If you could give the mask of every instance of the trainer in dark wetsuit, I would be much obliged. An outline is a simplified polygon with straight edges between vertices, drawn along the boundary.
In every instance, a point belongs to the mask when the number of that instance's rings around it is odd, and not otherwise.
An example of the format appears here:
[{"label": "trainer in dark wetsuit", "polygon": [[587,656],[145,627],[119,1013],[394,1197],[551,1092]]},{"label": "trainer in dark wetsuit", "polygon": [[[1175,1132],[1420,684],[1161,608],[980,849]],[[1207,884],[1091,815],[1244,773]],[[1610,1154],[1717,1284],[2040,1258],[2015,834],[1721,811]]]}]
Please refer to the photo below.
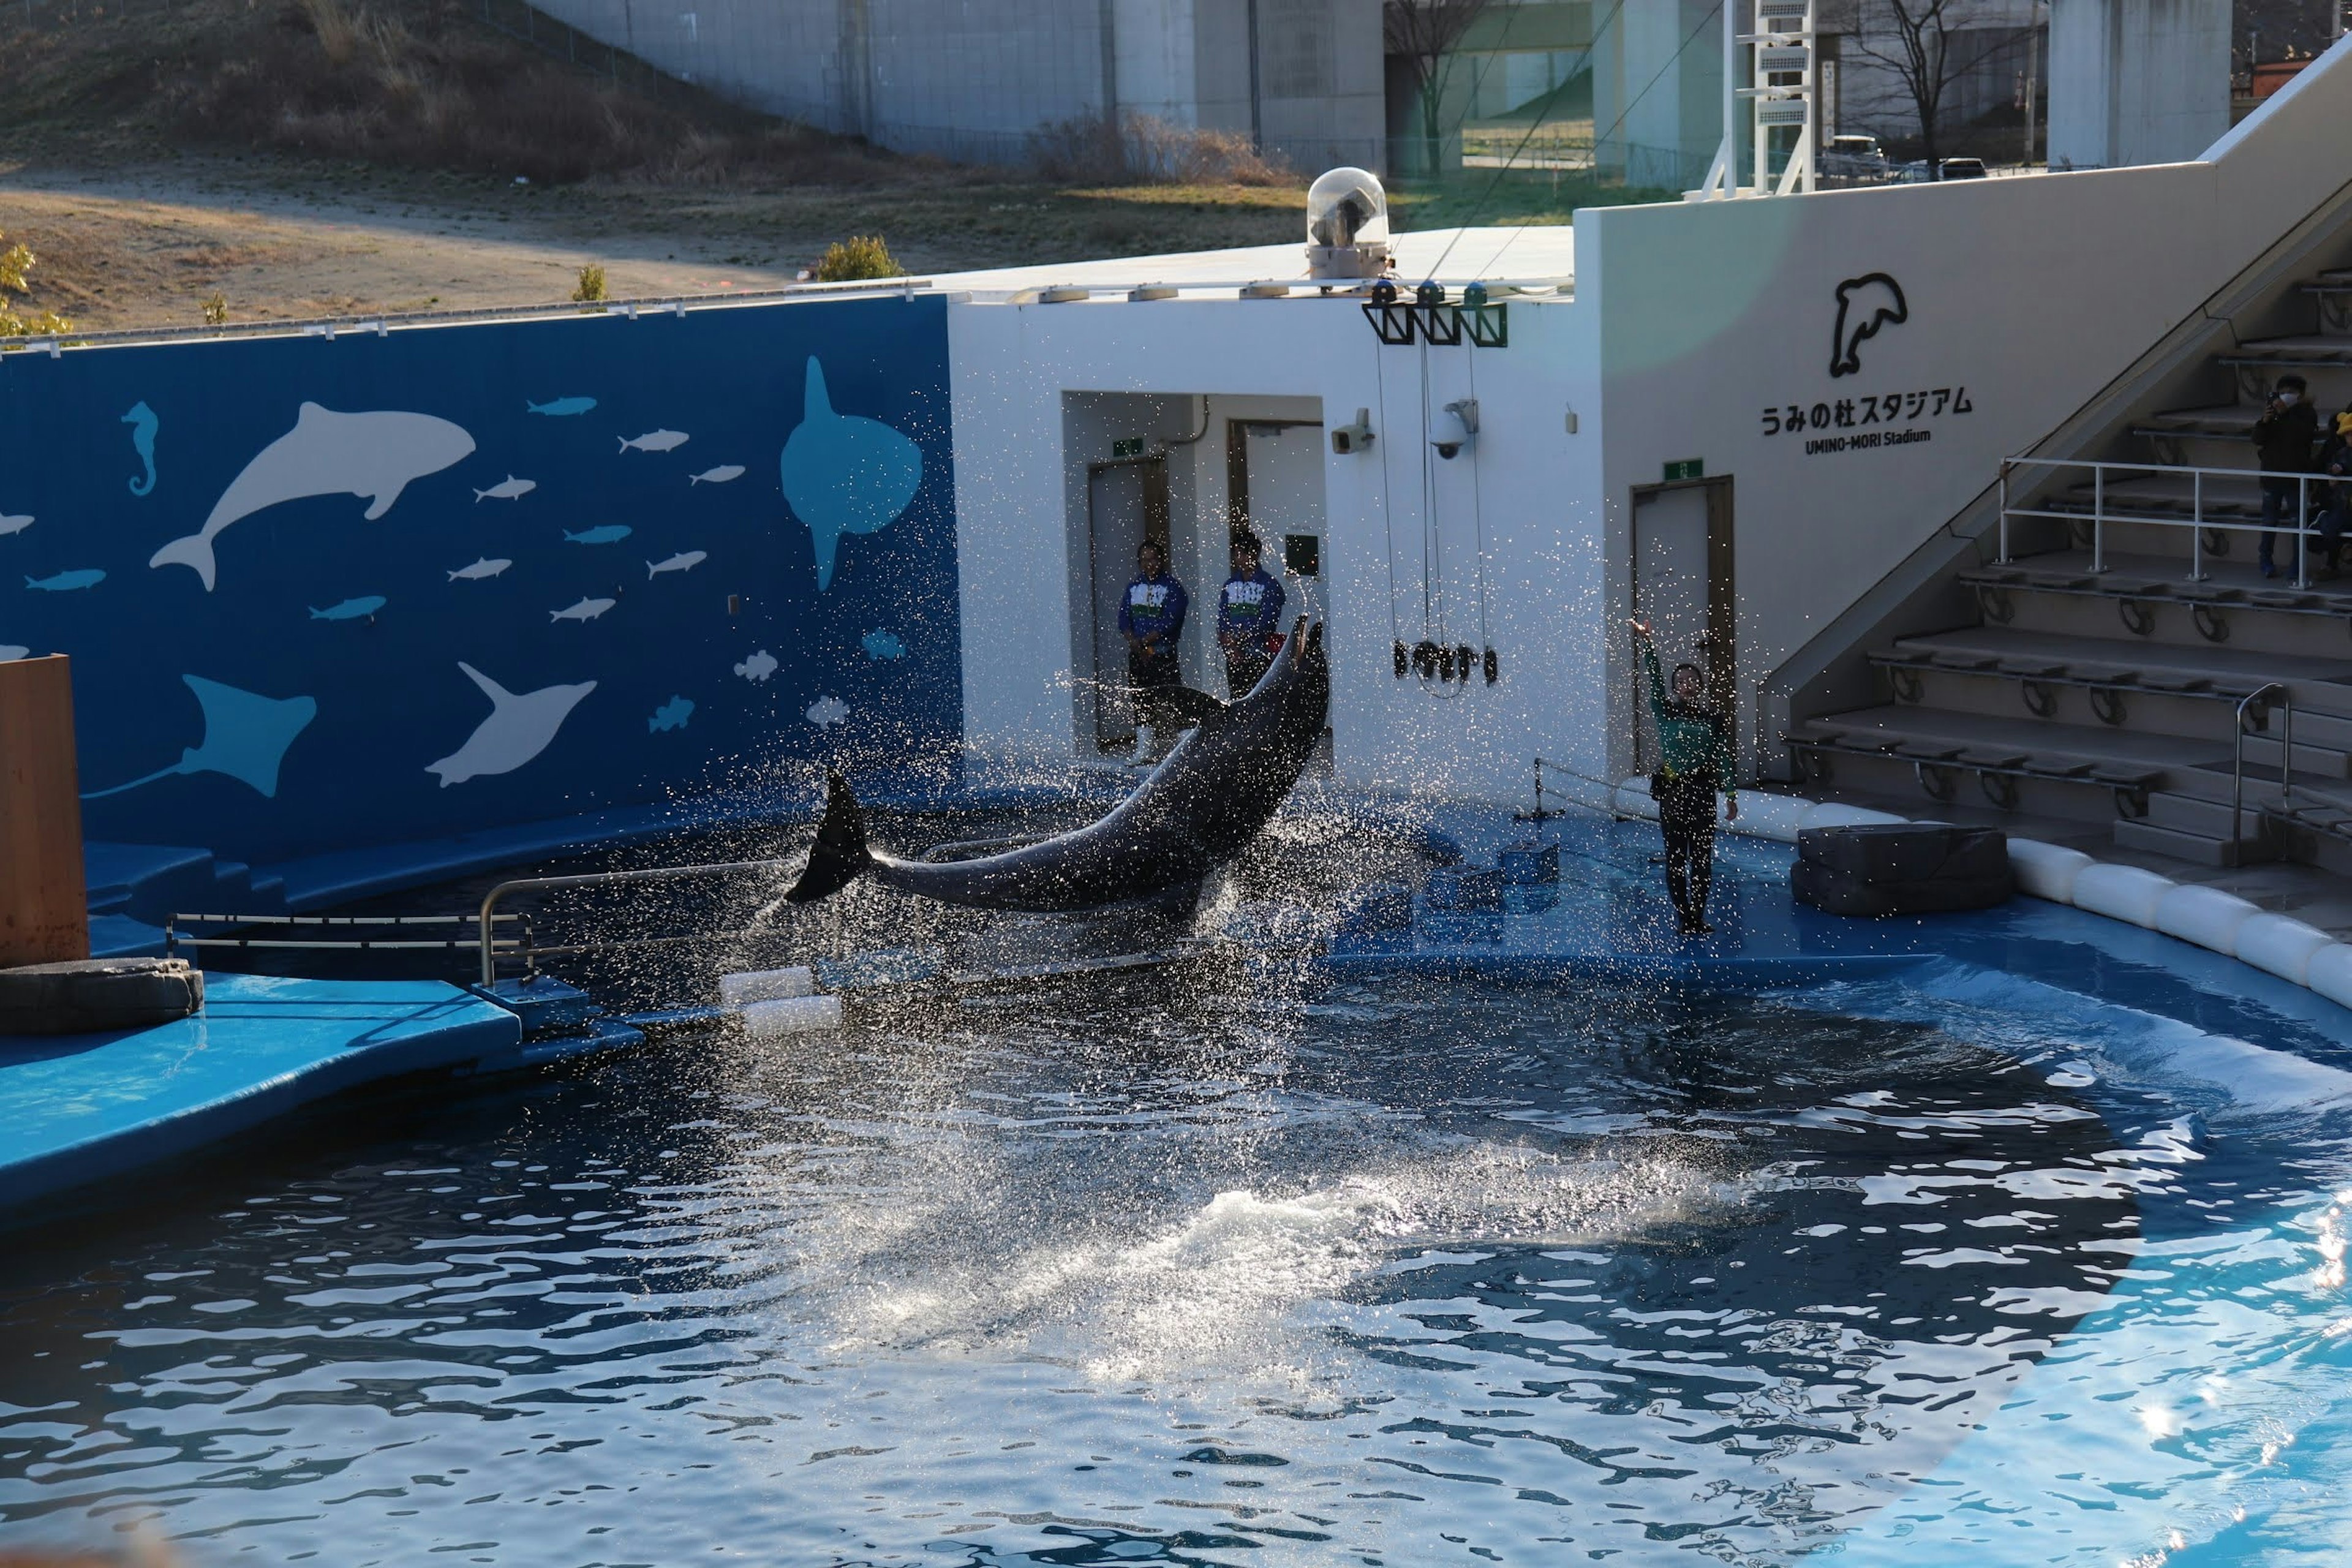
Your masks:
[{"label": "trainer in dark wetsuit", "polygon": [[1736,820],[1738,813],[1734,760],[1728,724],[1702,702],[1703,677],[1697,665],[1677,664],[1669,697],[1649,627],[1637,620],[1631,624],[1647,678],[1662,757],[1650,783],[1664,841],[1668,889],[1683,935],[1702,934],[1714,930],[1705,918],[1710,892],[1717,794],[1723,792],[1725,821]]},{"label": "trainer in dark wetsuit", "polygon": [[1220,592],[1216,633],[1226,664],[1230,696],[1237,700],[1253,689],[1284,643],[1282,620],[1286,596],[1282,584],[1261,568],[1261,543],[1254,534],[1244,531],[1234,535],[1229,554],[1232,574]]},{"label": "trainer in dark wetsuit", "polygon": [[1174,739],[1176,725],[1165,694],[1181,684],[1178,647],[1189,605],[1186,591],[1168,572],[1164,546],[1148,538],[1138,549],[1139,575],[1122,593],[1117,622],[1129,647],[1129,672],[1138,723],[1137,747],[1132,760],[1139,763],[1152,762]]}]

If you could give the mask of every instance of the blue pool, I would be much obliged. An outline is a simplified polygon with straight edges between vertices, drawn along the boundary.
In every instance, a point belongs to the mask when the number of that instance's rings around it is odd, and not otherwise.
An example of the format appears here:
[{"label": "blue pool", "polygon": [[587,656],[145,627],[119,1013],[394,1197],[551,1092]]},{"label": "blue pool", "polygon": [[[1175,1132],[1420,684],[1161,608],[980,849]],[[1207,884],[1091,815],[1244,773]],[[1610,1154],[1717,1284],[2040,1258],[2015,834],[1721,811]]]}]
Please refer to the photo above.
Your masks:
[{"label": "blue pool", "polygon": [[[261,1133],[100,1216],[12,1236],[0,1279],[0,1543],[88,1544],[151,1534],[184,1560],[546,1564],[1633,1562],[2189,1563],[2335,1561],[2352,1542],[2339,1478],[2352,1392],[2342,1212],[2352,1196],[2352,1067],[2319,1003],[2236,982],[2226,962],[2048,905],[1853,937],[1787,915],[1780,849],[1733,853],[1722,942],[1694,963],[1648,942],[1644,830],[1570,824],[1559,900],[1479,929],[1343,943],[1331,963],[1223,947],[1186,966],[1087,984],[862,1010],[841,1036],[763,1043],[712,1029],[557,1073],[347,1100]],[[1612,962],[1531,963],[1601,942]]]}]

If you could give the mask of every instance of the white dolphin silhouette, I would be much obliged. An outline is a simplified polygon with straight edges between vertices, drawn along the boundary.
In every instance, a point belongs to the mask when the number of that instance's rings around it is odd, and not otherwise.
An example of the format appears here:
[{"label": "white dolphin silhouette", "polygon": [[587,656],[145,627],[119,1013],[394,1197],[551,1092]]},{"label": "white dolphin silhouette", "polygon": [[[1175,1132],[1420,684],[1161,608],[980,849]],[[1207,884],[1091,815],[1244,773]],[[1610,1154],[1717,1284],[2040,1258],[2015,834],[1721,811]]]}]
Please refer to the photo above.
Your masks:
[{"label": "white dolphin silhouette", "polygon": [[530,763],[547,748],[575,705],[596,688],[596,681],[551,686],[522,694],[512,693],[462,661],[458,667],[493,703],[492,713],[481,722],[457,752],[426,765],[426,771],[438,774],[442,788],[477,777],[508,773]]},{"label": "white dolphin silhouette", "polygon": [[370,498],[366,520],[379,520],[391,509],[408,482],[450,467],[476,450],[474,439],[462,426],[435,416],[399,410],[341,414],[305,401],[293,429],[264,447],[228,486],[198,533],[166,543],[150,560],[151,568],[178,563],[196,571],[209,593],[215,584],[215,539],[233,522],[278,502],[305,497],[346,494]]}]

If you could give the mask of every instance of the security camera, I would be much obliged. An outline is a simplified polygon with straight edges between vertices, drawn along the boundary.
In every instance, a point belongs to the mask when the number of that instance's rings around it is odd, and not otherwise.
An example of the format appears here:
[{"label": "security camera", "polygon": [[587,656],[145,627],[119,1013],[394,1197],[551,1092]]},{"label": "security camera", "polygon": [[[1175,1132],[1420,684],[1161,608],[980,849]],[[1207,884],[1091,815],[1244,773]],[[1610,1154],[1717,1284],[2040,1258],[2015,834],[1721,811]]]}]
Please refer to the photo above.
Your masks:
[{"label": "security camera", "polygon": [[1376,437],[1369,424],[1369,409],[1359,407],[1352,424],[1333,428],[1330,433],[1331,447],[1336,455],[1353,455],[1369,451]]},{"label": "security camera", "polygon": [[1441,459],[1452,459],[1475,440],[1479,429],[1478,405],[1475,399],[1465,398],[1444,404],[1433,429],[1431,444]]}]

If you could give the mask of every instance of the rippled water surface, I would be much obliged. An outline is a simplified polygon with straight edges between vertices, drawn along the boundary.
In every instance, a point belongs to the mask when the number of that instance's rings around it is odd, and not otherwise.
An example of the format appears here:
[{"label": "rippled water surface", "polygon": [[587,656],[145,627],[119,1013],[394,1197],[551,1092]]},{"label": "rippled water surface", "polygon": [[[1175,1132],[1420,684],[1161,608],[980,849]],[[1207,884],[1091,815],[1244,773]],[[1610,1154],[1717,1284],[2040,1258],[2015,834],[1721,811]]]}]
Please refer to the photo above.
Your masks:
[{"label": "rippled water surface", "polygon": [[1298,988],[1175,973],[866,1020],[837,1038],[763,1045],[718,1034],[458,1100],[445,1090],[254,1135],[247,1153],[160,1184],[149,1205],[15,1239],[0,1266],[0,1543],[164,1536],[185,1562],[887,1563],[1784,1561],[1842,1538],[1918,1563],[1904,1542],[2032,1543],[1980,1560],[2143,1563],[2213,1541],[2250,1559],[2349,1533],[2318,1435],[2340,1429],[2345,1075],[1954,969],[1939,978],[1760,999],[1391,979]]}]

